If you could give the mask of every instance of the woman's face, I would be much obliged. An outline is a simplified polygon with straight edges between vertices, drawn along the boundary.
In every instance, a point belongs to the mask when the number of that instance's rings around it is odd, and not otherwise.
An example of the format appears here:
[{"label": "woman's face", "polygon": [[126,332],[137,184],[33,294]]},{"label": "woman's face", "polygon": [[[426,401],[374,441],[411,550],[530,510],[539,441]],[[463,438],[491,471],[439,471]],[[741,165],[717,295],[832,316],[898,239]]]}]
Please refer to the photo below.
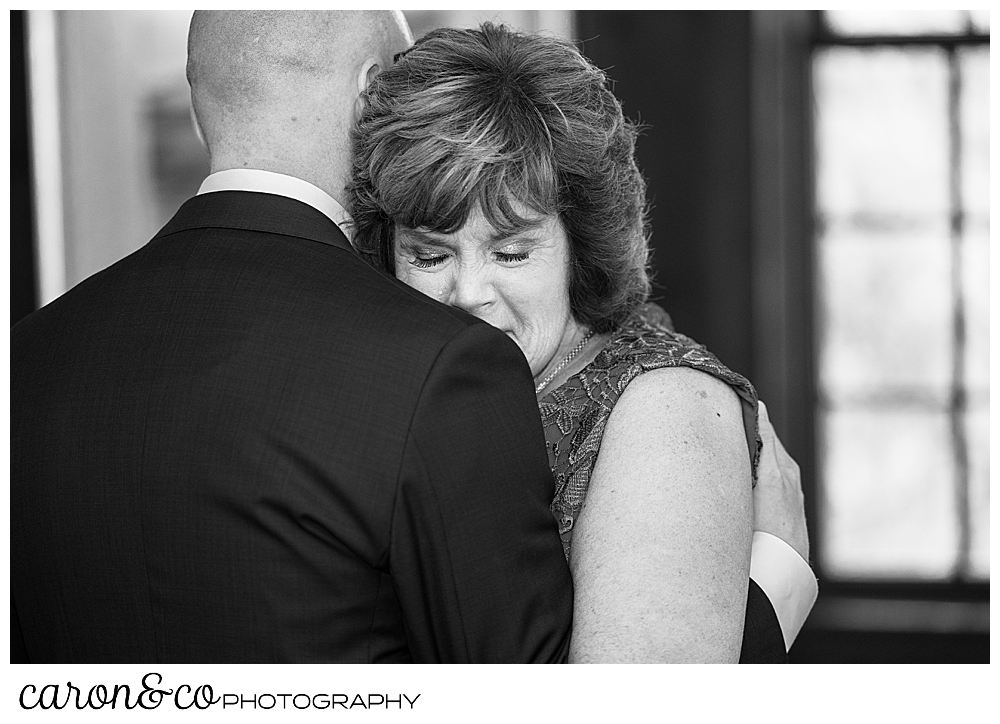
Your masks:
[{"label": "woman's face", "polygon": [[477,209],[461,229],[449,235],[397,226],[395,230],[395,266],[397,278],[440,302],[462,309],[507,333],[518,345],[527,359],[536,380],[563,344],[570,344],[578,337],[581,327],[572,316],[569,299],[569,276],[570,254],[568,237],[557,216],[539,216],[534,227],[510,236],[500,236]]}]

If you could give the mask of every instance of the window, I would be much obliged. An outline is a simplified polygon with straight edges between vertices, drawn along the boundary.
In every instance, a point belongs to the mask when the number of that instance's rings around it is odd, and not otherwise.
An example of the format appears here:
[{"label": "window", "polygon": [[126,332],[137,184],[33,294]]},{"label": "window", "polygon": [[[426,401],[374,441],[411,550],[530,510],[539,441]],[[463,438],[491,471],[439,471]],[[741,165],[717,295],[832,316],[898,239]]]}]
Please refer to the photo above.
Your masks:
[{"label": "window", "polygon": [[815,320],[817,380],[818,564],[827,579],[852,581],[989,582],[989,15],[959,11],[827,11],[812,58],[815,167]]}]

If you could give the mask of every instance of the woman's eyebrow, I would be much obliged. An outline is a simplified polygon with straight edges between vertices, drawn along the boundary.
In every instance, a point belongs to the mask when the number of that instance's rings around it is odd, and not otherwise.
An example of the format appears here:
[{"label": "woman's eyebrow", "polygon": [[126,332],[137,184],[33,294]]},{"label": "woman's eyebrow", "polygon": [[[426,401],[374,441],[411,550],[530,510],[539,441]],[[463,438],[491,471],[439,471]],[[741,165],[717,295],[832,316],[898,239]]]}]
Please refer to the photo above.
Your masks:
[{"label": "woman's eyebrow", "polygon": [[534,233],[544,226],[546,219],[540,219],[536,221],[530,222],[523,227],[512,233],[507,233],[496,230],[491,234],[491,243],[522,241],[529,242],[537,242],[541,238]]},{"label": "woman's eyebrow", "polygon": [[448,246],[448,242],[436,236],[432,232],[411,228],[405,228],[400,231],[399,236],[405,241],[414,241],[430,245],[443,246]]}]

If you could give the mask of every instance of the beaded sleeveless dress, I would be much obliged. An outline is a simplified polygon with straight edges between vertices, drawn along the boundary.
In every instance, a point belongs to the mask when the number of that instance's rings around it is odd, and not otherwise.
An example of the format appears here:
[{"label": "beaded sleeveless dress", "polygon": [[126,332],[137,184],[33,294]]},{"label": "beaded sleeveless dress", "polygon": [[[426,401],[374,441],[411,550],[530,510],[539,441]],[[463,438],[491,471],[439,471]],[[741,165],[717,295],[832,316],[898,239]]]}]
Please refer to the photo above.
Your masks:
[{"label": "beaded sleeveless dress", "polygon": [[555,482],[555,495],[550,508],[558,523],[565,555],[570,556],[573,526],[583,506],[607,421],[618,399],[629,383],[639,375],[650,370],[683,366],[703,371],[729,384],[739,396],[755,485],[761,444],[758,433],[756,392],[748,380],[727,368],[703,346],[686,336],[674,331],[668,314],[655,304],[646,304],[638,309],[612,336],[604,348],[590,364],[539,401],[550,465]]}]

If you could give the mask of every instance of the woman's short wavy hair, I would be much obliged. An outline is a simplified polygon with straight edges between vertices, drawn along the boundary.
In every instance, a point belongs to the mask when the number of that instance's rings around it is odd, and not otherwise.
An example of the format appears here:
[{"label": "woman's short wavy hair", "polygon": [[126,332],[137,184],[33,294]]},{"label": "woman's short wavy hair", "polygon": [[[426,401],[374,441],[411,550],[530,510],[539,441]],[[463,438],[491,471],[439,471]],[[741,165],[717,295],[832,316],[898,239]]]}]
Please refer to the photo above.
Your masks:
[{"label": "woman's short wavy hair", "polygon": [[637,127],[626,120],[603,72],[586,60],[570,42],[543,35],[519,33],[487,22],[477,29],[439,29],[428,33],[375,78],[366,92],[364,110],[355,132],[351,211],[355,222],[355,246],[385,271],[394,273],[394,224],[449,234],[460,229],[477,207],[496,229],[510,234],[524,228],[539,214],[559,216],[570,241],[571,266],[569,296],[575,319],[601,333],[616,328],[650,293],[644,181],[633,159]]}]

